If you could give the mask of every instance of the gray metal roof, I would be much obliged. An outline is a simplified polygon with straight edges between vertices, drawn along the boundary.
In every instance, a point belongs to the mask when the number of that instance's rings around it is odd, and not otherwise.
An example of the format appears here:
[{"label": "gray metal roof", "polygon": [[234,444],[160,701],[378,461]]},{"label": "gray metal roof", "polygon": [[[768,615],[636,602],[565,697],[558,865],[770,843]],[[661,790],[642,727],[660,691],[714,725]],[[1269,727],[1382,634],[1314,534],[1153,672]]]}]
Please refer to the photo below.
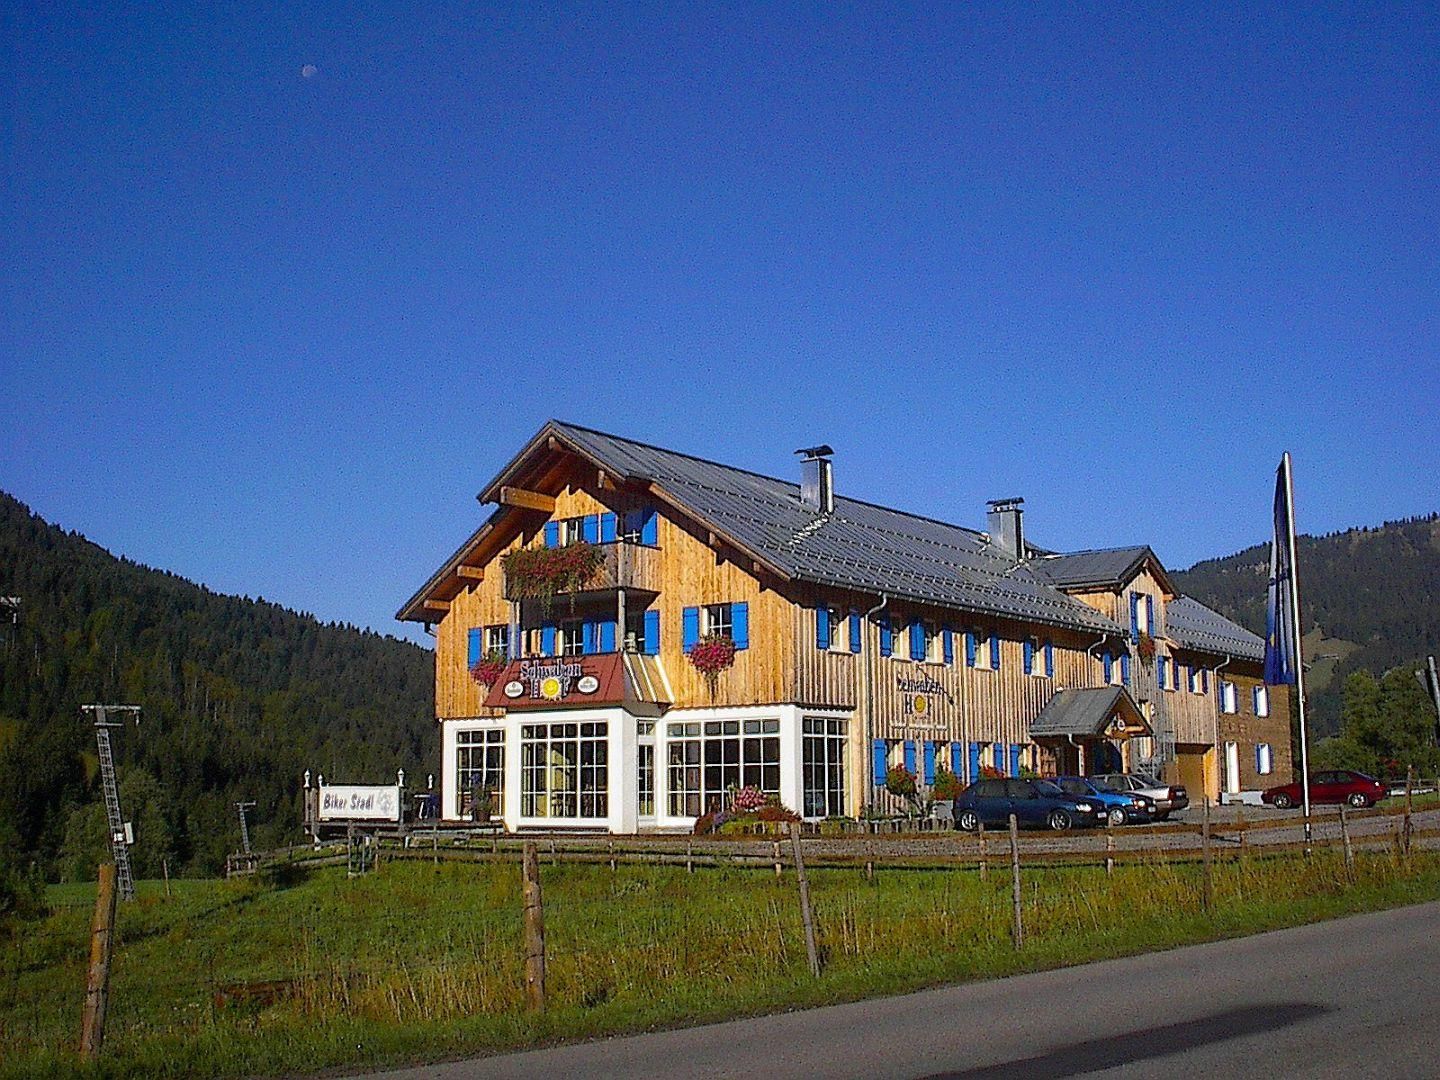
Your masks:
[{"label": "gray metal roof", "polygon": [[1117,711],[1123,712],[1128,723],[1144,723],[1143,716],[1123,686],[1059,690],[1030,725],[1030,737],[1062,736],[1093,736],[1103,731]]},{"label": "gray metal roof", "polygon": [[800,499],[799,485],[554,420],[537,437],[559,436],[617,476],[652,482],[700,519],[718,529],[794,579],[990,614],[1085,630],[1119,632],[1119,625],[1061,591],[1030,568],[991,549],[983,533],[837,495],[833,514],[819,514]]},{"label": "gray metal roof", "polygon": [[1149,546],[1142,545],[1044,556],[1032,562],[1037,574],[1050,583],[1062,588],[1078,588],[1090,585],[1118,585],[1128,580],[1147,556],[1155,558]]},{"label": "gray metal roof", "polygon": [[1209,653],[1228,655],[1256,661],[1264,661],[1264,640],[1189,596],[1180,596],[1166,605],[1165,618],[1165,634],[1179,646]]}]

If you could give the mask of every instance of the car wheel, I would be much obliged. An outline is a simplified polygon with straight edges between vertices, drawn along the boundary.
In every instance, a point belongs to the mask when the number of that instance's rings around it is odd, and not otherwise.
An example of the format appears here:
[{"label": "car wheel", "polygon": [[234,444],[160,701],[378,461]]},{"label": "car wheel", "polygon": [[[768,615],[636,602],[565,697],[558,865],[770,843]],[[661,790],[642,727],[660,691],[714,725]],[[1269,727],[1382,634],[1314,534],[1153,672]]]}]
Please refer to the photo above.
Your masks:
[{"label": "car wheel", "polygon": [[1170,811],[1165,811],[1163,812],[1159,812],[1154,815],[1154,820],[1158,822],[1163,822],[1167,821],[1170,815]]},{"label": "car wheel", "polygon": [[1273,801],[1274,805],[1278,809],[1290,809],[1293,805],[1293,801],[1288,794],[1282,792],[1276,794]]},{"label": "car wheel", "polygon": [[1371,801],[1362,792],[1355,792],[1350,795],[1347,800],[1352,807],[1359,808],[1364,808],[1372,805]]},{"label": "car wheel", "polygon": [[1068,831],[1072,825],[1071,815],[1064,809],[1056,809],[1051,811],[1047,818],[1047,826],[1054,831]]},{"label": "car wheel", "polygon": [[980,820],[977,813],[973,810],[962,810],[956,820],[956,825],[960,830],[968,832],[976,832],[980,824]]},{"label": "car wheel", "polygon": [[1110,810],[1107,815],[1107,821],[1110,826],[1121,826],[1125,824],[1127,820],[1127,813],[1123,808],[1115,807]]}]

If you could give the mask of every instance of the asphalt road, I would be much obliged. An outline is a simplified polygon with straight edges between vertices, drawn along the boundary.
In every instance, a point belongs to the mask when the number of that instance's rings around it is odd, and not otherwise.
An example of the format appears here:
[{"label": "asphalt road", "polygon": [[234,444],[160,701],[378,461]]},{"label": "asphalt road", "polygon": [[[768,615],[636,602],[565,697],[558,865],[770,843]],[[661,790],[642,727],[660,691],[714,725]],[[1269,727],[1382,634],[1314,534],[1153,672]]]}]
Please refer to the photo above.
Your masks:
[{"label": "asphalt road", "polygon": [[1440,902],[1238,939],[1056,971],[723,1024],[378,1074],[391,1080],[589,1077],[760,1077],[770,1080],[792,1077],[1056,1078],[1082,1076],[1193,1078],[1238,1077],[1440,1077]]}]

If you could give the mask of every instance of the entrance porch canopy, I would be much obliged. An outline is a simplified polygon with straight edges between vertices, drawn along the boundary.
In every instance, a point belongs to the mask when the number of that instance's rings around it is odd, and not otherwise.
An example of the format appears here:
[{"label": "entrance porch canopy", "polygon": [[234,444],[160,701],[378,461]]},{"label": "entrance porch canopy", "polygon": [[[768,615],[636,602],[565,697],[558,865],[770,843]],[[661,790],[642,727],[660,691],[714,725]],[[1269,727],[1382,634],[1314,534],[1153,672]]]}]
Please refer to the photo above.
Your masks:
[{"label": "entrance porch canopy", "polygon": [[1145,717],[1124,686],[1108,686],[1099,688],[1067,689],[1059,690],[1031,724],[1031,738],[1038,742],[1048,739],[1107,739],[1118,740],[1149,736],[1153,733]]}]

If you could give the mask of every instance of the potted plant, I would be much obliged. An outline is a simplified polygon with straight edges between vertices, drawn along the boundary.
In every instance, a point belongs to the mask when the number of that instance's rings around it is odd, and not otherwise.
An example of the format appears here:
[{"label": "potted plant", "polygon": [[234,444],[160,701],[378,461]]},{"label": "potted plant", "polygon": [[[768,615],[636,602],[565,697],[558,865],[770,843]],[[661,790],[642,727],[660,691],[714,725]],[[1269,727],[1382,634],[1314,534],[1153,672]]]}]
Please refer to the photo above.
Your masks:
[{"label": "potted plant", "polygon": [[491,821],[494,810],[494,801],[492,789],[487,785],[480,785],[472,797],[472,819],[475,824],[487,824]]},{"label": "potted plant", "polygon": [[1141,661],[1147,665],[1153,664],[1156,656],[1156,641],[1148,632],[1141,631],[1137,638],[1137,653]]},{"label": "potted plant", "polygon": [[581,541],[561,547],[523,547],[502,556],[502,564],[506,578],[507,591],[513,599],[539,599],[547,615],[558,592],[567,592],[572,594],[586,585],[599,569],[604,558],[598,546]]},{"label": "potted plant", "polygon": [[719,674],[733,665],[736,653],[735,642],[727,636],[711,634],[702,638],[693,645],[686,655],[692,666],[704,676],[712,696],[715,694]]}]

